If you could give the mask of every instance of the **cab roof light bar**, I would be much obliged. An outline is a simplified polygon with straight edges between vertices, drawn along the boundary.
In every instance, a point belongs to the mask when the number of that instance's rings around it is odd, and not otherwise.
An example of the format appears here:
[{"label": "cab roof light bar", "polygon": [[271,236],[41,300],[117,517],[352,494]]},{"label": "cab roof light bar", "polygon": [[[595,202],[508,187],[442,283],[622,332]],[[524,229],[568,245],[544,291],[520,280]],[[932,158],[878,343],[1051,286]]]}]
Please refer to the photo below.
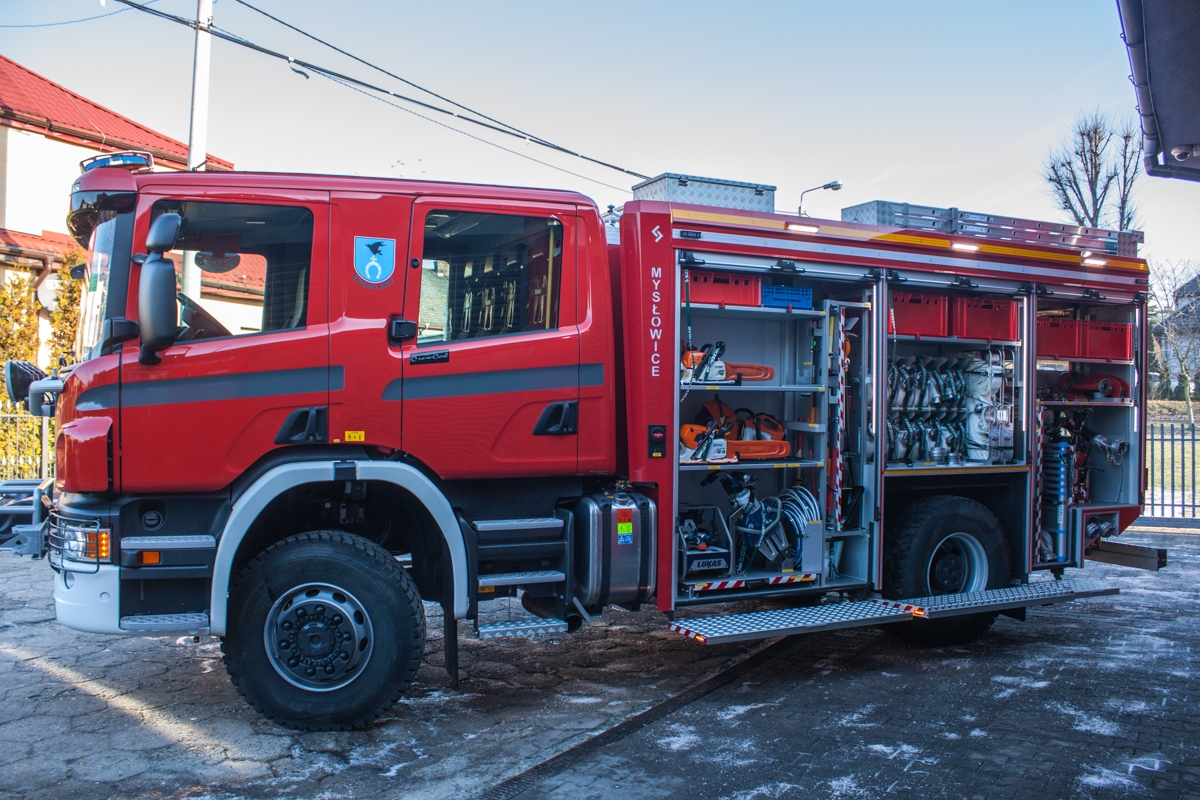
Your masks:
[{"label": "cab roof light bar", "polygon": [[128,150],[103,154],[86,159],[80,162],[81,174],[97,168],[106,167],[120,167],[133,171],[152,170],[154,166],[154,160],[152,154],[145,151]]}]

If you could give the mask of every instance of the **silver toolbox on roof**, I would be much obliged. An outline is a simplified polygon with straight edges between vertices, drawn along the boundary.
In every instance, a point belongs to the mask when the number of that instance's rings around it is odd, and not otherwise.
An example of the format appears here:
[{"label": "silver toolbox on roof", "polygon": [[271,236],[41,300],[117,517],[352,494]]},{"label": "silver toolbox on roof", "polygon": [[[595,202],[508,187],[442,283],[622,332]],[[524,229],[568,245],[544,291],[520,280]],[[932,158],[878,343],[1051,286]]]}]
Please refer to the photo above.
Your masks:
[{"label": "silver toolbox on roof", "polygon": [[635,185],[632,190],[633,199],[683,203],[771,213],[775,211],[775,186],[741,182],[672,173],[665,173]]},{"label": "silver toolbox on roof", "polygon": [[641,603],[654,593],[655,579],[655,550],[656,510],[653,501],[644,495],[629,492],[585,496],[575,507],[575,534],[576,570],[574,591],[581,604],[587,608],[599,608],[609,604],[631,605]]}]

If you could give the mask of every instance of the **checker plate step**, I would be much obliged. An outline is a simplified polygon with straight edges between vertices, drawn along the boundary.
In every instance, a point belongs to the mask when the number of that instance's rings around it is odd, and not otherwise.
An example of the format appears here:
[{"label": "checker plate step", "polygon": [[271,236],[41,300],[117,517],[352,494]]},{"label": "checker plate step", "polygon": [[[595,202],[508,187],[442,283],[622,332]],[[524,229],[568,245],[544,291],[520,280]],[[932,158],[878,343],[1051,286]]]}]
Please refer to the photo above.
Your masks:
[{"label": "checker plate step", "polygon": [[564,633],[568,632],[568,625],[566,621],[555,619],[529,618],[525,619],[490,623],[478,626],[478,635],[480,639],[508,637],[534,636],[543,634]]},{"label": "checker plate step", "polygon": [[209,627],[209,617],[207,612],[192,612],[188,613],[148,615],[134,615],[124,616],[120,618],[119,626],[122,630],[166,632],[185,631],[191,632],[201,630]]},{"label": "checker plate step", "polygon": [[1119,589],[1085,581],[1065,580],[1043,580],[1024,585],[980,592],[935,596],[893,601],[874,601],[897,608],[911,610],[913,616],[934,619],[966,614],[1051,604],[1096,596],[1113,595],[1119,593]]},{"label": "checker plate step", "polygon": [[670,623],[669,629],[707,644],[716,644],[918,619],[934,619],[959,615],[1051,604],[1090,597],[1118,594],[1118,589],[1084,581],[1047,580],[1025,585],[979,592],[896,600],[869,600],[732,615],[688,619]]},{"label": "checker plate step", "polygon": [[715,616],[682,620],[670,623],[670,630],[708,644],[714,644],[766,638],[899,621],[912,619],[912,611],[888,607],[882,604],[867,601],[828,604],[801,608],[782,609],[725,616]]},{"label": "checker plate step", "polygon": [[480,586],[495,586],[518,585],[541,583],[553,583],[565,581],[566,576],[563,572],[555,570],[533,571],[479,575],[478,581]]}]

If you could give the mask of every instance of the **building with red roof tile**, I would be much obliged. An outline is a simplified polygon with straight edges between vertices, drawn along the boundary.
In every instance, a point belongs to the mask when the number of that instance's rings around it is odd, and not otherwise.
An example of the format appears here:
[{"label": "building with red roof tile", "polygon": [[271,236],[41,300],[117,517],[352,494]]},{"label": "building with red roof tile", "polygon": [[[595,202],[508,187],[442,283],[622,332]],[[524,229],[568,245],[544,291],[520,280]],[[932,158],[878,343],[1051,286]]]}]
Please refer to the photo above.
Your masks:
[{"label": "building with red roof tile", "polygon": [[[46,281],[56,281],[58,267],[75,247],[65,223],[71,184],[80,173],[80,161],[105,153],[132,149],[152,153],[156,170],[171,171],[187,169],[187,145],[155,131],[39,75],[0,54],[0,281],[7,281],[12,273],[32,276],[39,287]],[[262,278],[249,269],[242,278],[229,280],[230,286],[212,287],[213,300],[235,303],[252,299],[256,288],[261,298]],[[233,163],[208,154],[206,170],[233,170]],[[47,339],[50,330],[43,311],[42,338]],[[41,291],[40,299],[53,297],[53,291]]]}]

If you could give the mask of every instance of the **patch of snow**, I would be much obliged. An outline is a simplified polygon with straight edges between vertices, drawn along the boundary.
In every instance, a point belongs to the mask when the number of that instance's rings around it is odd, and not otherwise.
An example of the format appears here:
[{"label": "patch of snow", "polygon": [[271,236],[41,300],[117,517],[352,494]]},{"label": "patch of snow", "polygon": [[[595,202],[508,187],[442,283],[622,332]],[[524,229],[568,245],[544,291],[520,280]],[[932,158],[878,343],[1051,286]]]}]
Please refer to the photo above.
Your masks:
[{"label": "patch of snow", "polygon": [[848,797],[859,798],[868,796],[866,791],[857,785],[854,774],[837,778],[829,781],[830,793],[830,798],[839,798]]},{"label": "patch of snow", "polygon": [[839,718],[836,723],[839,727],[855,727],[860,728],[879,727],[879,723],[867,722],[863,721],[871,713],[876,706],[874,704],[870,704]]},{"label": "patch of snow", "polygon": [[674,734],[663,738],[658,741],[659,745],[674,752],[691,750],[699,744],[701,739],[694,731],[694,726],[677,724],[670,727]]},{"label": "patch of snow", "polygon": [[978,728],[974,728],[969,732],[968,736],[975,738],[983,738],[988,736],[988,733],[982,729]]},{"label": "patch of snow", "polygon": [[801,786],[784,782],[775,782],[777,783],[765,784],[727,797],[731,800],[755,800],[759,798],[768,798],[772,800],[783,797],[794,789],[799,790]]},{"label": "patch of snow", "polygon": [[893,759],[898,756],[909,758],[920,753],[920,749],[910,745],[903,743],[894,747],[880,744],[867,745],[867,749],[872,752],[883,756],[888,759]]},{"label": "patch of snow", "polygon": [[1091,733],[1103,736],[1118,736],[1121,730],[1119,724],[1091,715],[1079,710],[1068,704],[1051,704],[1046,707],[1051,710],[1055,710],[1074,719],[1073,728],[1078,731]]},{"label": "patch of snow", "polygon": [[718,713],[717,717],[722,720],[731,720],[736,718],[749,711],[761,708],[767,707],[771,704],[763,703],[753,703],[754,704],[728,706],[725,710]]},{"label": "patch of snow", "polygon": [[1142,713],[1149,710],[1149,705],[1143,701],[1130,701],[1118,699],[1110,699],[1104,704],[1109,708],[1120,713]]},{"label": "patch of snow", "polygon": [[1087,787],[1101,789],[1119,789],[1127,791],[1140,788],[1139,784],[1127,776],[1115,771],[1101,767],[1096,767],[1090,772],[1078,777],[1077,781]]}]

